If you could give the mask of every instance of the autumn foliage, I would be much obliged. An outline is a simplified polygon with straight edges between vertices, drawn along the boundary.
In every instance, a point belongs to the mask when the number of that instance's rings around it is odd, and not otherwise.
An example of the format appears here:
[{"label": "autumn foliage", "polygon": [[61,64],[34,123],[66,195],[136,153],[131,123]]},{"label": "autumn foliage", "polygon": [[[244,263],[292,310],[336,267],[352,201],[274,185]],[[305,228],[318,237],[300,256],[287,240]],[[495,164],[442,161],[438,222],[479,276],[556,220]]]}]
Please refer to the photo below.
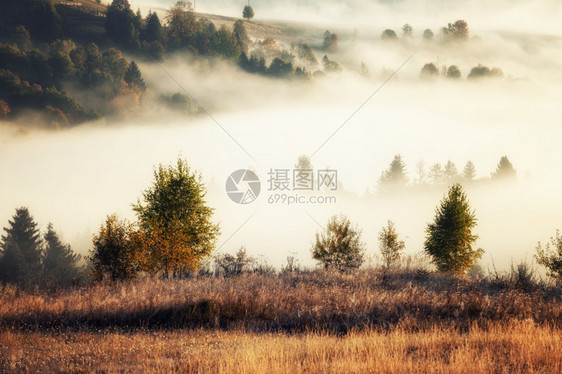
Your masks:
[{"label": "autumn foliage", "polygon": [[153,186],[144,191],[142,198],[132,206],[138,217],[137,224],[119,220],[115,215],[109,216],[94,239],[94,248],[90,257],[93,273],[97,279],[101,279],[107,276],[112,279],[120,279],[133,278],[142,271],[152,275],[177,276],[197,270],[202,260],[212,253],[220,228],[210,220],[214,210],[207,206],[205,199],[206,190],[198,173],[192,172],[185,160],[178,159],[175,165],[164,166],[160,165],[155,169]]}]

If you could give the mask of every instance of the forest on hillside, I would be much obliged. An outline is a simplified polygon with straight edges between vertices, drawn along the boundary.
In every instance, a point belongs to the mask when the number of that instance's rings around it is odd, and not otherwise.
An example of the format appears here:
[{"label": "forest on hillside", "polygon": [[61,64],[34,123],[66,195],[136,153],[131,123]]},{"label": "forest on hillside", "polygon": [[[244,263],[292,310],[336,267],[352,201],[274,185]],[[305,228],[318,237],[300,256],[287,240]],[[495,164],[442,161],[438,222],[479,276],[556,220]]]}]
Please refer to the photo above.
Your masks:
[{"label": "forest on hillside", "polygon": [[[185,89],[163,92],[147,87],[136,60],[150,65],[162,63],[167,57],[182,54],[191,56],[199,63],[212,63],[217,60],[226,61],[247,73],[262,75],[266,77],[308,81],[349,68],[332,59],[342,39],[335,33],[328,31],[318,35],[319,43],[312,44],[296,39],[289,44],[277,42],[273,37],[250,36],[246,30],[253,17],[246,11],[230,26],[223,24],[218,28],[212,21],[194,12],[192,3],[180,1],[167,10],[162,20],[155,11],[142,16],[140,10],[135,13],[127,0],[114,0],[108,6],[89,0],[74,1],[36,0],[7,0],[2,3],[0,15],[0,119],[20,122],[25,128],[40,124],[52,128],[62,128],[106,118],[115,119],[140,116],[143,106],[162,106],[181,114],[195,114],[203,109]],[[429,45],[436,44],[446,49],[469,41],[469,26],[464,20],[458,20],[434,32],[430,29],[424,30],[421,38]],[[457,65],[441,66],[434,62],[429,62],[420,67],[420,77],[429,80],[442,76],[449,79],[459,79],[462,73]],[[400,38],[393,29],[384,29],[379,39],[385,42],[389,50],[410,43],[414,38],[412,25],[404,24]],[[485,77],[503,77],[501,69],[477,64],[466,74],[469,79]],[[364,75],[369,75],[369,67],[364,63],[352,69]]]}]

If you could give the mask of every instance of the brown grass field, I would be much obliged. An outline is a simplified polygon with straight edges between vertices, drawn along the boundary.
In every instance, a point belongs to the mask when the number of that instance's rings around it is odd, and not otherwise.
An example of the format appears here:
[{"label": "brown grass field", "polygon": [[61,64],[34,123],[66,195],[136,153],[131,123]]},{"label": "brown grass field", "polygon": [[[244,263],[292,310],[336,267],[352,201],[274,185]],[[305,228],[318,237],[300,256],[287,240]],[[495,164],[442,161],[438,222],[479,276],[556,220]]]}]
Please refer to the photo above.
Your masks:
[{"label": "brown grass field", "polygon": [[282,274],[248,274],[232,277],[201,276],[180,280],[145,279],[113,284],[100,284],[54,293],[22,291],[10,286],[0,288],[0,372],[199,372],[222,373],[311,372],[355,373],[376,372],[401,373],[410,372],[475,373],[562,373],[561,333],[562,321],[562,291],[557,286],[495,279],[474,280],[416,271],[399,271],[386,275],[376,270],[362,270],[345,274],[320,271]]}]

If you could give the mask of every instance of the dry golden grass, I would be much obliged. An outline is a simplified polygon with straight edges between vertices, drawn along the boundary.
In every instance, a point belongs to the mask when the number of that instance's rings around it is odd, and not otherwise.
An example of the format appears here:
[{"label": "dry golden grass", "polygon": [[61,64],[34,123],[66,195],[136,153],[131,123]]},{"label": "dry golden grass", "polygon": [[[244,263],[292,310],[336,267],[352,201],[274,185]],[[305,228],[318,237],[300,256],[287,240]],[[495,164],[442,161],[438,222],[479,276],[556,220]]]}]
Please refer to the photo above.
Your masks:
[{"label": "dry golden grass", "polygon": [[309,372],[374,372],[543,373],[562,373],[561,331],[562,321],[562,289],[552,286],[526,283],[521,284],[490,280],[477,281],[424,272],[396,272],[385,276],[377,270],[363,270],[352,273],[304,272],[276,275],[247,274],[229,278],[205,276],[182,280],[147,279],[111,284],[96,284],[81,288],[53,293],[23,291],[10,286],[0,287],[0,372],[199,372],[222,373]]},{"label": "dry golden grass", "polygon": [[346,274],[318,272],[277,275],[251,274],[228,278],[216,277],[199,277],[183,280],[164,280],[150,279],[112,284],[101,284],[54,294],[23,292],[10,287],[0,288],[0,326],[28,329],[63,328],[117,328],[124,329],[147,328],[196,328],[245,329],[249,331],[286,331],[290,332],[313,331],[345,332],[355,328],[390,328],[406,321],[410,329],[423,328],[437,324],[465,329],[476,321],[482,327],[491,322],[530,318],[538,323],[562,324],[562,299],[560,290],[553,287],[532,287],[526,290],[484,281],[478,282],[435,274],[395,273],[387,277],[376,271],[362,271]]},{"label": "dry golden grass", "polygon": [[291,373],[300,372],[323,373],[415,373],[433,372],[444,373],[558,373],[562,371],[562,354],[559,348],[562,341],[561,331],[526,320],[507,323],[496,323],[484,330],[474,326],[464,333],[451,329],[433,328],[418,332],[410,332],[398,327],[389,332],[370,330],[351,332],[342,336],[325,333],[286,334],[282,333],[253,333],[199,330],[149,331],[130,333],[83,332],[71,333],[5,332],[0,337],[0,370],[18,372],[162,372],[257,373]]}]

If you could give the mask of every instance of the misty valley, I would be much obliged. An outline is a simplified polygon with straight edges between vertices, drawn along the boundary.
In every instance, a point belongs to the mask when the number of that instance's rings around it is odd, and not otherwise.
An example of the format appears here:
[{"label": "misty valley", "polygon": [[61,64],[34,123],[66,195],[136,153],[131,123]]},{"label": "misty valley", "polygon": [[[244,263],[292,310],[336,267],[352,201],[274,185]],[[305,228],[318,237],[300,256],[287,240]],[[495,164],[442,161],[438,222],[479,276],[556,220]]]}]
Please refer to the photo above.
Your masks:
[{"label": "misty valley", "polygon": [[559,372],[562,368],[559,351],[562,317],[562,172],[562,113],[562,46],[561,5],[556,0],[470,1],[355,0],[348,2],[276,1],[52,0],[4,0],[0,6],[0,224],[0,372],[102,371],[107,372],[492,372]]}]

